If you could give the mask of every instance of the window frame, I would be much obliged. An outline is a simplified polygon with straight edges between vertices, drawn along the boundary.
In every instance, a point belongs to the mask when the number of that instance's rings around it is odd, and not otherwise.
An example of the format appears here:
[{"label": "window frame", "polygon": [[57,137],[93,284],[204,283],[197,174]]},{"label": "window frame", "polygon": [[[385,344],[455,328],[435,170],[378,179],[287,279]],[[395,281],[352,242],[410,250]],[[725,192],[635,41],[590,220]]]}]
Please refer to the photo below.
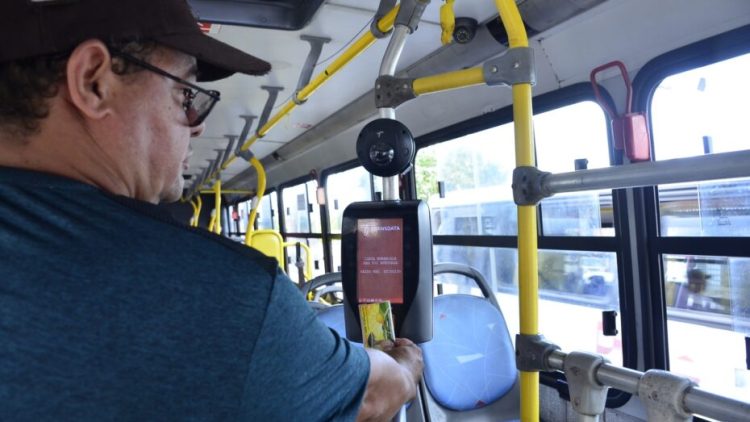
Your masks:
[{"label": "window frame", "polygon": [[[663,340],[646,346],[643,366],[648,369],[652,368],[669,370],[669,354],[665,289],[662,256],[671,254],[682,255],[691,254],[713,256],[750,257],[750,238],[728,237],[677,236],[661,237],[661,219],[657,185],[624,190],[633,196],[635,209],[641,211],[637,218],[634,248],[641,251],[634,259],[633,265],[641,270],[638,276],[638,287],[642,294],[639,306],[652,317],[642,323],[644,337]],[[656,88],[669,76],[750,53],[750,24],[724,33],[690,44],[654,58],[642,67],[633,82],[633,100],[634,112],[645,112],[651,122],[651,107]],[[649,126],[652,158],[654,150],[653,128]]]},{"label": "window frame", "polygon": [[[283,194],[284,189],[295,187],[300,185],[305,186],[305,191],[307,195],[306,183],[317,180],[310,174],[293,179],[276,186],[279,215],[279,232],[285,242],[289,238],[321,239],[324,248],[323,255],[323,271],[329,272],[329,264],[330,259],[328,252],[325,248],[324,234],[328,227],[323,220],[324,210],[319,207],[319,214],[321,217],[321,233],[312,233],[311,213],[307,210],[307,216],[311,233],[286,232],[286,208],[284,207]],[[287,248],[284,248],[284,262],[282,267],[288,275],[290,269],[289,256],[287,252]],[[310,205],[320,207],[315,198],[311,198],[315,201]]]}]

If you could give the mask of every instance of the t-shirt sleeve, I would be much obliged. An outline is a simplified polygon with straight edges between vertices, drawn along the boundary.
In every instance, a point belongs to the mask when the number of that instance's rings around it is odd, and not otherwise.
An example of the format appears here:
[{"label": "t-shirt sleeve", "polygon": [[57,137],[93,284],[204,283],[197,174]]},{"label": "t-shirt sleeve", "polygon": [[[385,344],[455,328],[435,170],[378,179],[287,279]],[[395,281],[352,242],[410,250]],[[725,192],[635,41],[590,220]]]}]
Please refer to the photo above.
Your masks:
[{"label": "t-shirt sleeve", "polygon": [[363,349],[356,347],[320,322],[299,291],[285,275],[280,274],[273,286],[263,326],[253,352],[243,396],[241,420],[303,420],[307,421],[354,420],[358,412],[365,390],[369,373],[369,360]]}]

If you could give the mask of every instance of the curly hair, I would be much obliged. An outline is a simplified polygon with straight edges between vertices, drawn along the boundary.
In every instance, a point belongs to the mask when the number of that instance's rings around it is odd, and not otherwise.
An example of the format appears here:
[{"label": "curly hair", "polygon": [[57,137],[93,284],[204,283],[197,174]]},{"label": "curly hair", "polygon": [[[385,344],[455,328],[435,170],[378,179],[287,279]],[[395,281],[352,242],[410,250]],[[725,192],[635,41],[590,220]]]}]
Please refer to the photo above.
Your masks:
[{"label": "curly hair", "polygon": [[[7,131],[15,136],[25,137],[38,133],[41,120],[49,116],[49,100],[58,94],[60,83],[65,78],[65,69],[70,53],[30,58],[6,63],[0,63],[0,128]],[[156,48],[156,43],[149,41],[139,41],[127,40],[107,43],[108,47],[125,52],[146,61]],[[135,73],[142,70],[117,57],[113,57],[112,70],[119,75],[125,75]]]}]

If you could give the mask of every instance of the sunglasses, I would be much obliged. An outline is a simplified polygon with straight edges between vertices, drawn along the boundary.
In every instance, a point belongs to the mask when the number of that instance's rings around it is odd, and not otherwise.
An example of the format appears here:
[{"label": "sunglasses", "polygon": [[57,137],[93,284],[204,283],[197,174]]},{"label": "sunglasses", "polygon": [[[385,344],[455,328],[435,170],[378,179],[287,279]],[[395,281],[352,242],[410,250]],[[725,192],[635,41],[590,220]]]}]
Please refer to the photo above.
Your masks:
[{"label": "sunglasses", "polygon": [[117,50],[112,50],[112,54],[142,68],[153,72],[179,83],[185,87],[183,89],[184,101],[182,105],[186,115],[189,127],[195,127],[201,125],[216,103],[220,98],[220,92],[213,90],[207,90],[171,74],[161,69],[135,57],[127,53]]}]

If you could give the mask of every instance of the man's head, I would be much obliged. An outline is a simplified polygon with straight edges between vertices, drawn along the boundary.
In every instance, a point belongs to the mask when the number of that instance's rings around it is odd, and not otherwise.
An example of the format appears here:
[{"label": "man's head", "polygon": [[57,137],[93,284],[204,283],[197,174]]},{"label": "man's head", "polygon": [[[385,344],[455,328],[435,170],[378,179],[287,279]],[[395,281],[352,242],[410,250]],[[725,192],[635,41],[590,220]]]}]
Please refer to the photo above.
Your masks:
[{"label": "man's head", "polygon": [[187,160],[189,138],[202,132],[202,121],[219,95],[195,85],[194,81],[212,81],[238,72],[259,75],[271,69],[267,63],[202,34],[185,0],[9,0],[0,3],[0,20],[2,24],[0,58],[0,164],[53,172],[88,182],[111,192],[153,202],[177,199],[182,189],[182,172]]},{"label": "man's head", "polygon": [[694,293],[701,293],[706,289],[707,279],[711,277],[699,269],[692,269],[687,272],[688,284],[687,286],[690,291]]}]

